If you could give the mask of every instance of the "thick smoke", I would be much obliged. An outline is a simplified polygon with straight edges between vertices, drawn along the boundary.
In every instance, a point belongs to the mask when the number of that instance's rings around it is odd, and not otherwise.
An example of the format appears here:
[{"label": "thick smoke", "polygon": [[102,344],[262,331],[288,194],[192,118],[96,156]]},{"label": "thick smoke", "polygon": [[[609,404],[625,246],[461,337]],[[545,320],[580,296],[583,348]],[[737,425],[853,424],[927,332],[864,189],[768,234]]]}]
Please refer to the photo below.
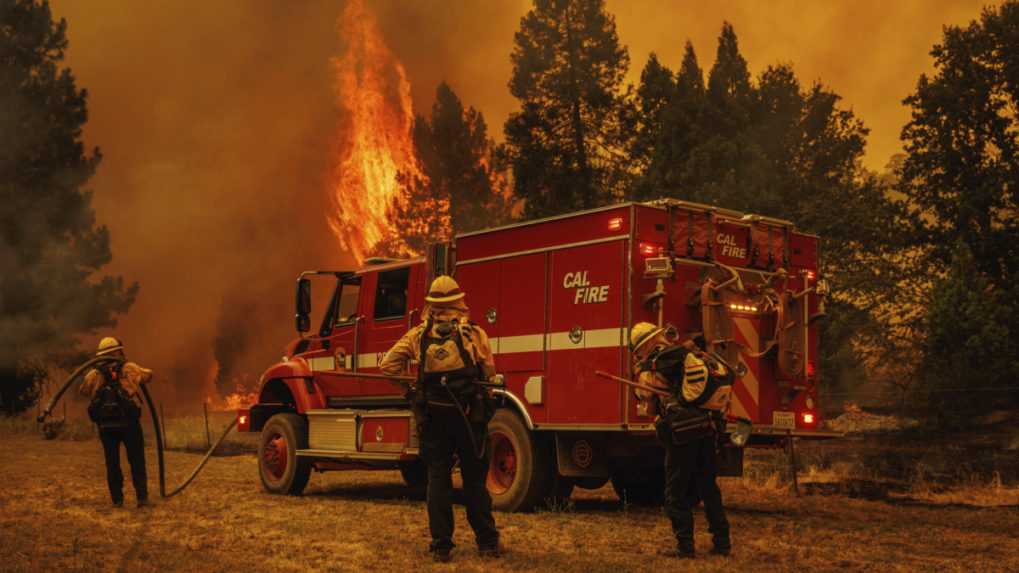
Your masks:
[{"label": "thick smoke", "polygon": [[[190,403],[214,389],[218,340],[240,341],[232,333],[245,332],[243,343],[218,356],[231,373],[258,372],[280,357],[283,344],[294,335],[292,323],[292,281],[302,269],[349,266],[325,219],[339,125],[331,59],[341,52],[336,22],[344,3],[338,0],[287,2],[149,2],[53,0],[54,15],[69,20],[69,65],[90,95],[86,143],[101,146],[105,159],[92,183],[98,219],[110,227],[114,260],[108,271],[142,283],[139,299],[115,331],[125,340],[130,357],[155,368],[181,402]],[[672,3],[611,0],[607,9],[616,15],[620,40],[631,49],[631,80],[635,82],[650,50],[675,69],[687,37],[693,41],[704,69],[710,68],[722,20],[734,23],[743,52],[755,73],[774,62],[792,62],[804,84],[818,79],[831,86],[873,130],[867,163],[877,170],[898,148],[897,134],[909,114],[899,103],[930,64],[927,52],[940,39],[942,23],[962,24],[978,16],[982,0],[829,3],[777,2]],[[428,111],[438,81],[446,79],[465,102],[484,112],[491,134],[501,138],[502,122],[517,105],[507,90],[513,36],[531,3],[525,0],[490,2],[431,0],[379,0],[365,4],[377,12],[386,41],[407,68],[417,113]]]}]

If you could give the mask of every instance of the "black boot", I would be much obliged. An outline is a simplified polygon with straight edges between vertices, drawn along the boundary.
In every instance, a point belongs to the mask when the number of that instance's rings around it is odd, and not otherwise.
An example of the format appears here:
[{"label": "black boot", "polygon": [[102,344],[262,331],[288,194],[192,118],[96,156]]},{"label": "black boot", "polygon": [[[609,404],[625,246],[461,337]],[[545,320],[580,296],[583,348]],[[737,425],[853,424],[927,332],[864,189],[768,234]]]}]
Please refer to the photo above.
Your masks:
[{"label": "black boot", "polygon": [[494,544],[480,545],[478,551],[480,557],[493,559],[501,557],[504,551],[502,544],[499,541]]},{"label": "black boot", "polygon": [[450,562],[452,560],[451,549],[452,548],[444,547],[432,549],[433,559],[435,562],[444,563]]},{"label": "black boot", "polygon": [[696,554],[693,542],[678,542],[676,549],[664,549],[659,551],[659,555],[675,558],[684,559],[691,559],[695,558]]}]

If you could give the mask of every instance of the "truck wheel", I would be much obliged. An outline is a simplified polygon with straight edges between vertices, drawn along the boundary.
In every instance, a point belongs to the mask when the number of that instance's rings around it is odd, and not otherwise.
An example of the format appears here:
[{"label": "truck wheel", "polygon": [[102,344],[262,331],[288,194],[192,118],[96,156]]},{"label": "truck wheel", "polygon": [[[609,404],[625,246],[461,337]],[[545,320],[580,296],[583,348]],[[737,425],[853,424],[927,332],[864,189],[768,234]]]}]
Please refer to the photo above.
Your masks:
[{"label": "truck wheel", "polygon": [[490,465],[486,484],[496,509],[509,512],[530,510],[537,504],[543,501],[552,485],[553,471],[551,457],[525,425],[517,414],[507,409],[499,409],[488,426],[490,454]]},{"label": "truck wheel", "polygon": [[410,487],[422,487],[427,485],[427,466],[423,460],[419,459],[412,462],[401,463],[399,469],[402,477],[406,485]]},{"label": "truck wheel", "polygon": [[646,506],[662,505],[664,498],[664,468],[658,468],[640,473],[626,473],[613,475],[611,479],[613,488],[621,501],[632,504]]},{"label": "truck wheel", "polygon": [[308,431],[306,421],[301,417],[292,413],[280,413],[271,417],[263,428],[258,451],[260,476],[264,489],[270,493],[296,495],[300,495],[307,485],[312,467],[311,459],[296,456],[296,450],[307,448]]}]

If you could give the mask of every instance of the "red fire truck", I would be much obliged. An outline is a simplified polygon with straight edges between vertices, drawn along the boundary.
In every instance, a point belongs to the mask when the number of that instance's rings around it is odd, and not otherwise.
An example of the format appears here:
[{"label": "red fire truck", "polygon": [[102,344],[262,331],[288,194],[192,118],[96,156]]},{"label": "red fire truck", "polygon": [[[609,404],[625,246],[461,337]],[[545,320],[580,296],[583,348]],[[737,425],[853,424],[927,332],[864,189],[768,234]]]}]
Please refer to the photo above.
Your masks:
[{"label": "red fire truck", "polygon": [[[792,222],[676,200],[647,203],[628,203],[460,235],[451,242],[434,246],[426,257],[409,260],[370,259],[359,270],[304,272],[298,280],[296,323],[301,336],[286,347],[284,358],[263,374],[256,404],[238,414],[241,431],[260,432],[259,467],[262,483],[269,492],[300,494],[313,471],[367,468],[398,468],[409,485],[421,485],[425,479],[413,419],[403,389],[390,381],[362,376],[375,372],[384,352],[421,318],[425,291],[432,276],[452,274],[466,292],[472,318],[488,332],[504,387],[493,390],[502,403],[489,427],[491,465],[487,483],[497,509],[515,511],[568,495],[574,487],[600,488],[610,481],[619,495],[635,502],[656,500],[662,491],[662,456],[654,438],[652,421],[628,388],[594,374],[599,370],[630,378],[629,327],[640,320],[658,323],[676,340],[697,340],[735,366],[738,374],[729,418],[749,420],[754,425],[749,445],[774,445],[792,437],[822,437],[818,405],[819,355],[818,319],[824,315],[825,282],[818,277],[817,237],[796,230]],[[311,335],[310,296],[313,279],[336,282],[317,331]],[[723,473],[738,476],[742,471],[742,448],[723,448]]]}]

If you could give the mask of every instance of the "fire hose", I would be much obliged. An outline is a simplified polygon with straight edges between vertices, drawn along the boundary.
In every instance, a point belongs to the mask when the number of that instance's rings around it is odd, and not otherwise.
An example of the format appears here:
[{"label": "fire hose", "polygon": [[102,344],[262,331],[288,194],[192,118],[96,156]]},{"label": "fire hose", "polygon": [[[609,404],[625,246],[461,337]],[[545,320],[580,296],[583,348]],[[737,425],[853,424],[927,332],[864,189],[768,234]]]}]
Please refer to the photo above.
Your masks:
[{"label": "fire hose", "polygon": [[[235,427],[237,422],[236,417],[206,453],[200,462],[180,485],[167,492],[165,478],[164,443],[158,416],[152,399],[146,384],[142,383],[140,387],[151,416],[153,428],[156,438],[156,444],[159,473],[159,489],[161,498],[169,498],[178,494],[188,487],[203,469],[213,454],[227,436]],[[98,356],[89,360],[74,370],[50,401],[36,420],[40,423],[44,423],[60,399],[73,382],[92,367],[106,362],[124,362],[124,358],[112,356]]]}]

